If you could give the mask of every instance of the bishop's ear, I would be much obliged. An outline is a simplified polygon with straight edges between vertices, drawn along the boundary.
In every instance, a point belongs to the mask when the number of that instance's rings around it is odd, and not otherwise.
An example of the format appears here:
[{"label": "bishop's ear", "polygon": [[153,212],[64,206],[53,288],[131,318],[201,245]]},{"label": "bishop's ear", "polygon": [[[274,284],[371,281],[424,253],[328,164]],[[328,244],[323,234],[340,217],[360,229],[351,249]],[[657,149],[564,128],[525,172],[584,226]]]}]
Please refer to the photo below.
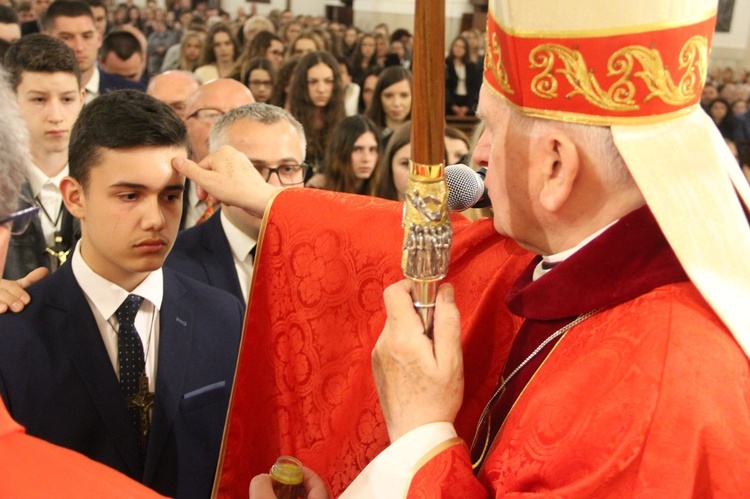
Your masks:
[{"label": "bishop's ear", "polygon": [[543,208],[551,212],[556,212],[562,208],[571,195],[576,178],[579,173],[580,159],[578,149],[569,136],[562,132],[554,131],[546,135],[541,141],[539,150],[542,168],[541,188],[539,192],[539,201]]},{"label": "bishop's ear", "polygon": [[83,187],[78,181],[73,178],[68,176],[61,180],[60,189],[65,205],[69,212],[75,217],[79,219],[85,219],[85,196]]}]

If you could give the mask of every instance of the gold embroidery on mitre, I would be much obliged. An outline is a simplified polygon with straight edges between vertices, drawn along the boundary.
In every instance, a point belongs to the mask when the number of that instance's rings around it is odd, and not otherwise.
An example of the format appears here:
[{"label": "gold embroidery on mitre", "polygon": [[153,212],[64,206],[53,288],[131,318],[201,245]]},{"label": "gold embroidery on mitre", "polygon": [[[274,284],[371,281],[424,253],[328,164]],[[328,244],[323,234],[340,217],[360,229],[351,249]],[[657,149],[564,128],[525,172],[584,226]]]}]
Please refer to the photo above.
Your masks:
[{"label": "gold embroidery on mitre", "polygon": [[491,42],[488,37],[486,53],[490,55],[490,57],[485,57],[485,70],[490,69],[496,81],[503,91],[508,94],[514,94],[514,92],[510,86],[507,73],[504,67],[502,59],[502,51],[498,40],[497,33],[492,33]]},{"label": "gold embroidery on mitre", "polygon": [[[599,84],[592,69],[588,68],[580,51],[554,44],[544,44],[534,48],[529,57],[532,69],[542,69],[541,73],[534,77],[531,84],[531,91],[538,96],[547,99],[557,98],[559,83],[554,73],[563,74],[574,89],[565,98],[581,95],[591,104],[609,111],[632,111],[640,108],[636,100],[636,88],[631,79],[637,77],[644,81],[650,92],[642,100],[643,104],[655,97],[670,105],[679,106],[688,104],[696,98],[707,72],[708,45],[706,37],[696,36],[688,40],[680,52],[679,69],[685,72],[676,85],[658,50],[634,45],[618,50],[608,59],[608,76],[621,76],[606,92]],[[558,58],[564,63],[565,68],[553,70]],[[634,69],[636,60],[640,64],[641,70]]]}]

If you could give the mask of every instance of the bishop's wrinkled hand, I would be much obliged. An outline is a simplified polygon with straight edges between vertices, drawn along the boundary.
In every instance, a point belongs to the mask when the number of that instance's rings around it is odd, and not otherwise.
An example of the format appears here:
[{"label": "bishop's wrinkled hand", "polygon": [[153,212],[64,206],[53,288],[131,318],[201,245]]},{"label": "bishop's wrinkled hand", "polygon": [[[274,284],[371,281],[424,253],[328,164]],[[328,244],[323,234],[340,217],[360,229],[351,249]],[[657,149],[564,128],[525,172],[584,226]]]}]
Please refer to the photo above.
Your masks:
[{"label": "bishop's wrinkled hand", "polygon": [[390,439],[393,443],[404,434],[425,424],[437,422],[453,422],[462,402],[464,385],[463,362],[460,328],[460,315],[454,300],[454,290],[450,284],[443,284],[439,289],[434,317],[434,339],[430,340],[425,334],[420,318],[415,311],[411,295],[411,281],[404,280],[388,287],[384,293],[387,321],[372,353],[373,371],[383,412],[388,429]]}]

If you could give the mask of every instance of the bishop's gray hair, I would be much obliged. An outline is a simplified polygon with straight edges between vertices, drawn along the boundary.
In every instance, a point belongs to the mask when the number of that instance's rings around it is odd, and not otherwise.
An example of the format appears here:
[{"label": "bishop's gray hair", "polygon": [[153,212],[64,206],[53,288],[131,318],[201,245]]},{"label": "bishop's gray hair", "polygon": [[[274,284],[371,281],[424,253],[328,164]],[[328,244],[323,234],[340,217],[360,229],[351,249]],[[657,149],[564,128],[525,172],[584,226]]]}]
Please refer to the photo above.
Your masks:
[{"label": "bishop's gray hair", "polygon": [[4,69],[0,68],[0,219],[7,218],[17,209],[21,188],[31,163],[31,159],[28,146],[28,135],[26,127],[18,107],[16,95],[9,84],[8,75]]},{"label": "bishop's gray hair", "polygon": [[284,121],[289,122],[293,127],[299,136],[301,148],[302,158],[306,156],[306,140],[303,126],[287,111],[280,107],[271,105],[264,103],[252,103],[229,111],[220,118],[212,127],[209,138],[209,151],[213,152],[226,144],[226,132],[230,126],[238,120],[245,119],[271,125]]}]

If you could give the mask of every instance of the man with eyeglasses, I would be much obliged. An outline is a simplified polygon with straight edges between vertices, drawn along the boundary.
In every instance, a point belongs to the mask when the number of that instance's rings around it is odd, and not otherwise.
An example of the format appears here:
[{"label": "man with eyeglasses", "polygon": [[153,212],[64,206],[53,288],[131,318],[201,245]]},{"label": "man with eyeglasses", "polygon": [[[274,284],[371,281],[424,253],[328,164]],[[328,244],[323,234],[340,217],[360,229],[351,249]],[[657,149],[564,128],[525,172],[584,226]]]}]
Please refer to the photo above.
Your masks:
[{"label": "man with eyeglasses", "polygon": [[[221,209],[207,221],[179,234],[165,265],[192,278],[229,292],[238,297],[243,303],[247,303],[255,254],[255,247],[260,231],[262,220],[237,207],[221,204]],[[303,126],[289,113],[282,108],[261,103],[254,103],[231,110],[218,119],[211,130],[209,141],[211,153],[225,146],[230,146],[247,156],[266,182],[275,187],[303,187],[308,166],[302,163],[305,156],[306,142]]]},{"label": "man with eyeglasses", "polygon": [[[206,83],[197,90],[188,101],[185,113],[192,161],[199,162],[208,155],[208,137],[212,126],[225,112],[256,101],[248,88],[235,80],[229,79],[218,79]],[[213,205],[211,199],[207,202],[198,199],[195,189],[195,185],[191,182],[186,182],[186,194],[183,198],[183,213],[180,225],[180,230],[190,228],[200,221],[204,221],[209,218],[213,211]],[[205,211],[210,208],[209,212]]]}]

